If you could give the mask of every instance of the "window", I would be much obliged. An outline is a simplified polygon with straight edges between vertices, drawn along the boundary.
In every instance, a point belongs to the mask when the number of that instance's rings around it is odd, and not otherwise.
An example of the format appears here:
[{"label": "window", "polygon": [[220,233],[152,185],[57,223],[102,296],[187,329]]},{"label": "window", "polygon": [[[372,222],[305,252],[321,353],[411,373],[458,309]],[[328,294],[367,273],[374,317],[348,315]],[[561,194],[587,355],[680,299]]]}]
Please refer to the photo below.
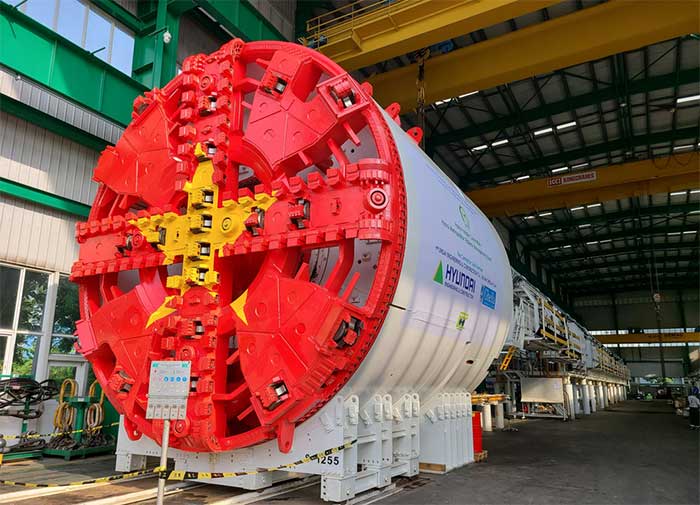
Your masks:
[{"label": "window", "polygon": [[57,366],[49,366],[49,374],[48,378],[56,381],[56,383],[60,386],[65,379],[76,379],[77,366],[65,366],[59,365]]},{"label": "window", "polygon": [[0,264],[0,374],[9,374],[47,378],[47,373],[60,374],[68,373],[57,369],[52,372],[52,367],[63,366],[76,368],[78,378],[85,379],[87,372],[87,362],[77,354],[74,345],[77,339],[73,334],[75,330],[75,322],[79,319],[78,288],[63,274],[47,272],[4,264]]},{"label": "window", "polygon": [[93,10],[89,11],[84,47],[86,50],[107,62],[109,61],[110,46],[110,42],[112,35],[112,23]]},{"label": "window", "polygon": [[60,6],[58,10],[56,31],[61,35],[77,45],[83,47],[83,36],[85,21],[85,16],[88,9],[86,5],[77,0],[60,0]]},{"label": "window", "polygon": [[24,278],[22,299],[18,324],[18,330],[33,331],[41,331],[43,322],[48,283],[48,274],[27,270]]},{"label": "window", "polygon": [[77,285],[69,281],[67,276],[61,275],[58,284],[52,333],[50,354],[75,354],[76,352],[74,345],[77,339],[73,334],[75,330],[75,322],[80,318],[78,304],[78,289]]},{"label": "window", "polygon": [[35,359],[38,348],[38,344],[40,340],[40,335],[18,334],[16,338],[12,364],[12,374],[27,376],[34,376],[36,361]]},{"label": "window", "polygon": [[115,24],[112,42],[111,63],[112,65],[127,75],[131,75],[134,47],[134,37],[130,34]]},{"label": "window", "polygon": [[19,284],[20,270],[16,268],[0,265],[0,329],[4,328],[7,329],[12,328],[14,321],[14,316]]},{"label": "window", "polygon": [[52,0],[28,0],[23,6],[24,13],[42,24],[50,28],[53,26],[54,19],[56,8],[56,3]]},{"label": "window", "polygon": [[82,0],[29,0],[19,7],[22,12],[48,27],[67,39],[126,74],[131,76],[134,45],[134,37],[133,33],[92,5]]},{"label": "window", "polygon": [[4,372],[3,371],[4,365],[5,358],[4,360],[7,345],[8,337],[8,335],[4,335],[0,334],[0,373]]}]

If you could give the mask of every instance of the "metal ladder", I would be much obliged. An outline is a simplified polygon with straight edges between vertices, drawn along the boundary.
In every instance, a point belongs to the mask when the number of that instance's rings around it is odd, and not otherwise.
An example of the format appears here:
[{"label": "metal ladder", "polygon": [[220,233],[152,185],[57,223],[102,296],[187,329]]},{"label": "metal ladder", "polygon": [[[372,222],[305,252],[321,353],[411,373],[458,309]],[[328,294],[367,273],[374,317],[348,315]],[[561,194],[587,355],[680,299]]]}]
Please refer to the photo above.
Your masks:
[{"label": "metal ladder", "polygon": [[508,369],[510,363],[517,349],[517,347],[513,345],[512,344],[509,348],[500,365],[499,368],[500,371],[504,371]]}]

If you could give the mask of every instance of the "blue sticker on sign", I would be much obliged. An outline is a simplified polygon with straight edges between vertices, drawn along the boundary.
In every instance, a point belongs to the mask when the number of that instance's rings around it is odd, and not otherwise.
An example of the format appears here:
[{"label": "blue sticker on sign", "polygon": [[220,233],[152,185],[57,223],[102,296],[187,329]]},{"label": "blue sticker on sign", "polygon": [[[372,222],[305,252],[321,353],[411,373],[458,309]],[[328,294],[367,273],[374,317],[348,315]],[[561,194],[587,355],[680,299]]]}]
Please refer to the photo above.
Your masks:
[{"label": "blue sticker on sign", "polygon": [[496,303],[496,291],[486,286],[482,286],[481,291],[481,303],[485,306],[491,309],[495,309]]}]

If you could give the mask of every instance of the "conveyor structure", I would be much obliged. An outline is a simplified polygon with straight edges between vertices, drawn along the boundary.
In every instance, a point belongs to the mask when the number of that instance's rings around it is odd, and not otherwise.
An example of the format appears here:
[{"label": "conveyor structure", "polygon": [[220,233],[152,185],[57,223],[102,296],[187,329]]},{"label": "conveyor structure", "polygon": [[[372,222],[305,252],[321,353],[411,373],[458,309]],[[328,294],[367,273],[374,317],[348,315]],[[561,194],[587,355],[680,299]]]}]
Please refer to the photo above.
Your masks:
[{"label": "conveyor structure", "polygon": [[512,415],[558,417],[570,420],[581,414],[588,414],[625,398],[629,379],[629,371],[624,362],[609,351],[580,324],[520,275],[513,270],[513,325],[499,357],[492,368],[491,378],[497,392],[508,394],[506,412]]}]

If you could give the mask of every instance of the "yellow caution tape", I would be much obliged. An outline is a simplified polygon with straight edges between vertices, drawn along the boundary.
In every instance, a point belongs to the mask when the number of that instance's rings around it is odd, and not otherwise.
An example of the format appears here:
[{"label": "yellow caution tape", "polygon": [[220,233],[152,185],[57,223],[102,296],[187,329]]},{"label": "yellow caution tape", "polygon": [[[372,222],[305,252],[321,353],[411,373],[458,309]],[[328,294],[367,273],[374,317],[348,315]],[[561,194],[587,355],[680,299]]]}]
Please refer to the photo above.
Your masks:
[{"label": "yellow caution tape", "polygon": [[78,486],[92,484],[109,482],[113,481],[130,479],[141,476],[154,473],[156,469],[150,469],[103,477],[81,481],[77,481],[65,483],[37,483],[21,482],[6,480],[0,480],[0,485],[16,486],[30,488],[38,488],[61,487]]},{"label": "yellow caution tape", "polygon": [[356,442],[355,439],[340,446],[325,450],[312,455],[307,455],[303,458],[294,462],[275,467],[256,469],[258,470],[235,472],[190,472],[178,470],[168,472],[161,467],[155,469],[160,479],[172,480],[214,479],[236,477],[251,475],[256,475],[262,473],[281,471],[307,463],[318,460],[337,453],[343,450],[351,448]]},{"label": "yellow caution tape", "polygon": [[23,438],[30,439],[49,437],[53,437],[73,434],[85,432],[89,432],[96,431],[102,428],[107,428],[117,426],[121,423],[118,422],[113,422],[113,423],[92,428],[86,428],[78,430],[53,432],[49,434],[36,434],[14,435],[4,436],[0,435],[0,437],[6,440],[10,440]]},{"label": "yellow caution tape", "polygon": [[264,468],[251,471],[233,472],[190,472],[179,470],[168,471],[163,467],[157,467],[152,469],[144,470],[80,481],[64,483],[35,483],[0,480],[0,485],[5,485],[32,488],[64,487],[85,485],[131,479],[150,474],[156,474],[160,479],[174,480],[212,479],[243,476],[284,470],[324,458],[350,448],[355,444],[355,439],[340,446],[325,450],[312,455],[308,455],[297,461],[276,467]]}]

